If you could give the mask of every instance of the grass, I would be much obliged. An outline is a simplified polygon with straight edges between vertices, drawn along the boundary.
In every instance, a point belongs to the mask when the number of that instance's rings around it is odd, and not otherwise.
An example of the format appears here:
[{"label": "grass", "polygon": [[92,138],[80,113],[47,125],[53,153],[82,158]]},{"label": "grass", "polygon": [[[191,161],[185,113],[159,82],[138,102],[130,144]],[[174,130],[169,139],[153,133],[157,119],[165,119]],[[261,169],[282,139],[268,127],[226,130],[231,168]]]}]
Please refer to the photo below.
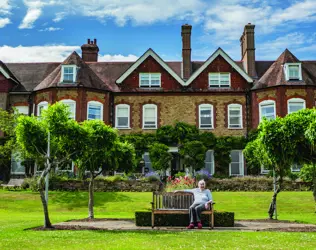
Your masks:
[{"label": "grass", "polygon": [[[263,249],[316,249],[316,233],[251,232],[169,232],[149,231],[145,232],[103,231],[32,231],[23,229],[43,225],[43,217],[39,194],[30,192],[8,191],[0,191],[0,249],[138,249],[201,249],[210,247],[214,249]],[[236,219],[252,219],[267,218],[267,210],[272,194],[267,192],[213,192],[217,210],[228,211],[234,211]],[[150,209],[151,193],[119,193],[96,193],[95,213],[97,218],[133,218],[135,211]],[[87,208],[88,194],[84,192],[50,192],[49,201],[50,216],[53,223],[87,217]],[[281,192],[279,196],[279,219],[297,221],[316,224],[316,217],[313,198],[311,192]]]}]

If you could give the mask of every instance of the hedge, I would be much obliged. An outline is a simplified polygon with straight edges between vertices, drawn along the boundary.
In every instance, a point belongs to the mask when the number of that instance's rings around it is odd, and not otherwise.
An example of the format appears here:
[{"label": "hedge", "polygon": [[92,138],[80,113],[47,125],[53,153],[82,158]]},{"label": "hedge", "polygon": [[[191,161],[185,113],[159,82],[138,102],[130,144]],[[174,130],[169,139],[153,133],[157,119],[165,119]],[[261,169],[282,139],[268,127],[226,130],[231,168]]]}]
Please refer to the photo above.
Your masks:
[{"label": "hedge", "polygon": [[[180,226],[186,227],[189,223],[189,214],[155,214],[155,226]],[[234,212],[223,212],[215,211],[214,216],[214,227],[234,227]],[[151,226],[151,211],[136,211],[135,214],[135,218],[136,226]],[[208,227],[209,225],[208,215],[202,214],[201,219],[204,227]]]}]

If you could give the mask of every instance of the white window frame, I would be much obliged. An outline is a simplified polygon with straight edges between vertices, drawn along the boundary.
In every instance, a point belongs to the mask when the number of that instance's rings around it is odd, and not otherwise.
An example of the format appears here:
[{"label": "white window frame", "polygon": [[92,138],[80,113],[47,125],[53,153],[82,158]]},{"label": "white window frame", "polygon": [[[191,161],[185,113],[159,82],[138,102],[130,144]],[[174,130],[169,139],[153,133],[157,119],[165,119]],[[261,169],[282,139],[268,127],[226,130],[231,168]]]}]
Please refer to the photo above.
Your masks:
[{"label": "white window frame", "polygon": [[300,98],[292,98],[288,100],[287,103],[288,110],[288,114],[290,114],[290,108],[291,102],[302,102],[303,104],[303,109],[307,108],[306,107],[306,101],[304,99]]},{"label": "white window frame", "polygon": [[291,172],[295,172],[298,173],[301,171],[302,165],[300,169],[292,167],[295,166],[300,166],[300,165],[295,163],[293,164],[292,164],[291,168]]},{"label": "white window frame", "polygon": [[[160,88],[161,86],[161,73],[139,73],[139,87],[142,88]],[[152,86],[152,82],[151,84],[152,79],[151,79],[153,75],[159,76],[159,86]],[[142,76],[146,76],[144,75],[148,75],[149,81],[149,85],[147,86],[142,86],[141,82]]]},{"label": "white window frame", "polygon": [[[15,109],[17,109],[13,112],[16,113],[17,113],[25,115],[29,115],[29,106],[24,105],[20,105],[18,106],[14,106]],[[23,110],[24,108],[24,112]]]},{"label": "white window frame", "polygon": [[76,120],[76,101],[75,101],[71,99],[63,99],[65,100],[60,100],[60,102],[64,104],[69,106],[70,104],[74,104],[74,114],[70,114],[69,118]]},{"label": "white window frame", "polygon": [[[76,82],[77,70],[77,66],[75,65],[62,65],[61,76],[61,83],[68,84],[72,84]],[[73,80],[72,82],[64,81],[64,72],[65,68],[73,68]]]},{"label": "white window frame", "polygon": [[[199,121],[199,129],[214,129],[214,109],[212,104],[200,104],[199,107],[199,115],[198,113]],[[201,109],[206,109],[204,108],[209,108],[211,111],[211,122],[212,122],[211,126],[207,127],[201,127],[202,123],[201,125]]]},{"label": "white window frame", "polygon": [[95,120],[93,119],[89,119],[89,109],[90,105],[100,106],[101,108],[100,112],[101,112],[100,116],[100,120],[104,121],[103,120],[103,104],[101,102],[95,101],[89,101],[87,104],[87,120]]},{"label": "white window frame", "polygon": [[43,101],[37,104],[37,116],[40,117],[41,117],[40,112],[40,108],[43,107],[43,109],[47,109],[48,107],[48,102],[47,101]]},{"label": "white window frame", "polygon": [[241,150],[232,150],[231,153],[233,152],[237,152],[235,151],[239,152],[239,160],[241,160],[237,163],[239,163],[239,173],[241,174],[234,174],[232,175],[231,172],[231,166],[232,162],[230,163],[229,168],[229,174],[230,176],[244,176],[244,158],[243,151]]},{"label": "white window frame", "polygon": [[65,172],[74,173],[74,163],[75,162],[71,161],[71,170],[65,170],[59,169],[58,165],[56,169],[58,172]]},{"label": "white window frame", "polygon": [[261,122],[263,118],[262,116],[262,112],[261,110],[262,106],[270,105],[273,104],[274,106],[274,119],[276,119],[276,102],[273,100],[266,100],[259,103],[259,115],[260,121],[258,122]]},{"label": "white window frame", "polygon": [[[206,163],[212,163],[211,169],[211,173],[209,173],[213,176],[215,172],[215,161],[214,154],[214,150],[207,150],[207,151],[205,154],[205,168],[207,171]],[[211,161],[209,162],[206,161],[206,153],[209,152],[211,152]]]},{"label": "white window frame", "polygon": [[[142,123],[142,128],[145,129],[157,129],[158,125],[158,109],[156,104],[146,104],[144,105],[143,106],[142,121],[143,125]],[[150,127],[150,128],[145,126],[145,109],[147,108],[154,108],[155,110],[155,127]]]},{"label": "white window frame", "polygon": [[261,174],[265,175],[269,173],[271,171],[268,169],[264,168],[264,166],[261,166]]},{"label": "white window frame", "polygon": [[[208,82],[209,88],[230,88],[231,86],[231,74],[228,72],[219,72],[217,73],[209,73],[209,77]],[[222,83],[221,85],[221,76],[223,75],[227,75],[228,73],[229,79],[229,86],[220,86],[223,85]],[[211,85],[211,76],[214,75],[218,76],[218,83],[217,85],[219,86],[215,86]]]},{"label": "white window frame", "polygon": [[[115,111],[115,127],[119,129],[130,129],[130,105],[126,104],[118,104],[117,106],[116,104]],[[118,109],[120,108],[127,108],[128,110],[128,122],[127,126],[118,126],[118,118],[117,113],[118,115]]]},{"label": "white window frame", "polygon": [[[243,127],[243,114],[242,105],[240,104],[229,104],[227,108],[228,116],[228,128],[231,129],[242,129]],[[230,113],[230,108],[239,108],[240,114],[240,122],[238,126],[239,127],[235,127],[230,124],[230,120],[231,116]],[[238,116],[234,116],[232,117],[236,117]]]},{"label": "white window frame", "polygon": [[[297,80],[301,81],[302,80],[302,76],[301,63],[286,63],[284,66],[284,70],[286,79],[287,81],[292,80]],[[298,66],[298,72],[299,78],[297,79],[290,79],[289,73],[290,67],[288,66]]]}]

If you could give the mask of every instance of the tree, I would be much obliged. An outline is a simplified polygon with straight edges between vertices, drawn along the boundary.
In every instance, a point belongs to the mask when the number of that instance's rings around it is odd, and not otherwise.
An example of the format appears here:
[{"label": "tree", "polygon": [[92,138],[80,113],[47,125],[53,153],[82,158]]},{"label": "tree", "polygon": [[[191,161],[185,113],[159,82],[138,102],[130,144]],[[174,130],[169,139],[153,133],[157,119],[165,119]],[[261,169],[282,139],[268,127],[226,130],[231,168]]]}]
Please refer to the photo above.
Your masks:
[{"label": "tree", "polygon": [[169,168],[170,164],[170,160],[171,161],[173,157],[171,153],[169,152],[169,148],[167,145],[160,143],[153,143],[149,148],[149,155],[152,165],[153,169],[157,170],[161,170],[165,171]]},{"label": "tree", "polygon": [[12,151],[15,147],[15,126],[17,118],[19,115],[15,113],[10,113],[0,108],[0,131],[4,132],[4,137],[0,137],[0,171],[4,176],[4,180],[8,180],[10,175],[10,161],[12,153]]},{"label": "tree", "polygon": [[207,150],[207,149],[203,144],[202,142],[198,141],[190,141],[188,142],[187,142],[182,146],[180,150],[180,154],[184,159],[184,163],[189,166],[191,166],[194,170],[198,170],[202,169],[205,165],[205,154]]},{"label": "tree", "polygon": [[38,188],[40,195],[44,213],[44,227],[48,228],[52,227],[49,217],[47,201],[46,202],[44,191],[44,180],[50,170],[65,161],[70,159],[75,154],[77,154],[76,149],[81,147],[79,138],[83,137],[83,132],[77,122],[69,118],[70,113],[67,106],[61,103],[57,103],[48,107],[48,110],[43,111],[43,115],[40,119],[34,116],[20,116],[18,119],[16,129],[16,138],[19,149],[23,156],[29,158],[34,159],[37,164],[44,164],[44,168],[38,180]]}]

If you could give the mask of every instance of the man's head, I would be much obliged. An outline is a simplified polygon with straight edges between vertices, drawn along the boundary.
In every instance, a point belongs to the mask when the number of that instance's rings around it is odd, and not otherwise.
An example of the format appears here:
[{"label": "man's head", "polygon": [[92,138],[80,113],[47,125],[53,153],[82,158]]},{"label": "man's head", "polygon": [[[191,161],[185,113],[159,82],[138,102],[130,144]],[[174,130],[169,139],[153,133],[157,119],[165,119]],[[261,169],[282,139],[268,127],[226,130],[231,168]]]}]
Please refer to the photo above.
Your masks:
[{"label": "man's head", "polygon": [[198,183],[198,187],[202,190],[204,190],[206,185],[204,180],[200,180]]}]

